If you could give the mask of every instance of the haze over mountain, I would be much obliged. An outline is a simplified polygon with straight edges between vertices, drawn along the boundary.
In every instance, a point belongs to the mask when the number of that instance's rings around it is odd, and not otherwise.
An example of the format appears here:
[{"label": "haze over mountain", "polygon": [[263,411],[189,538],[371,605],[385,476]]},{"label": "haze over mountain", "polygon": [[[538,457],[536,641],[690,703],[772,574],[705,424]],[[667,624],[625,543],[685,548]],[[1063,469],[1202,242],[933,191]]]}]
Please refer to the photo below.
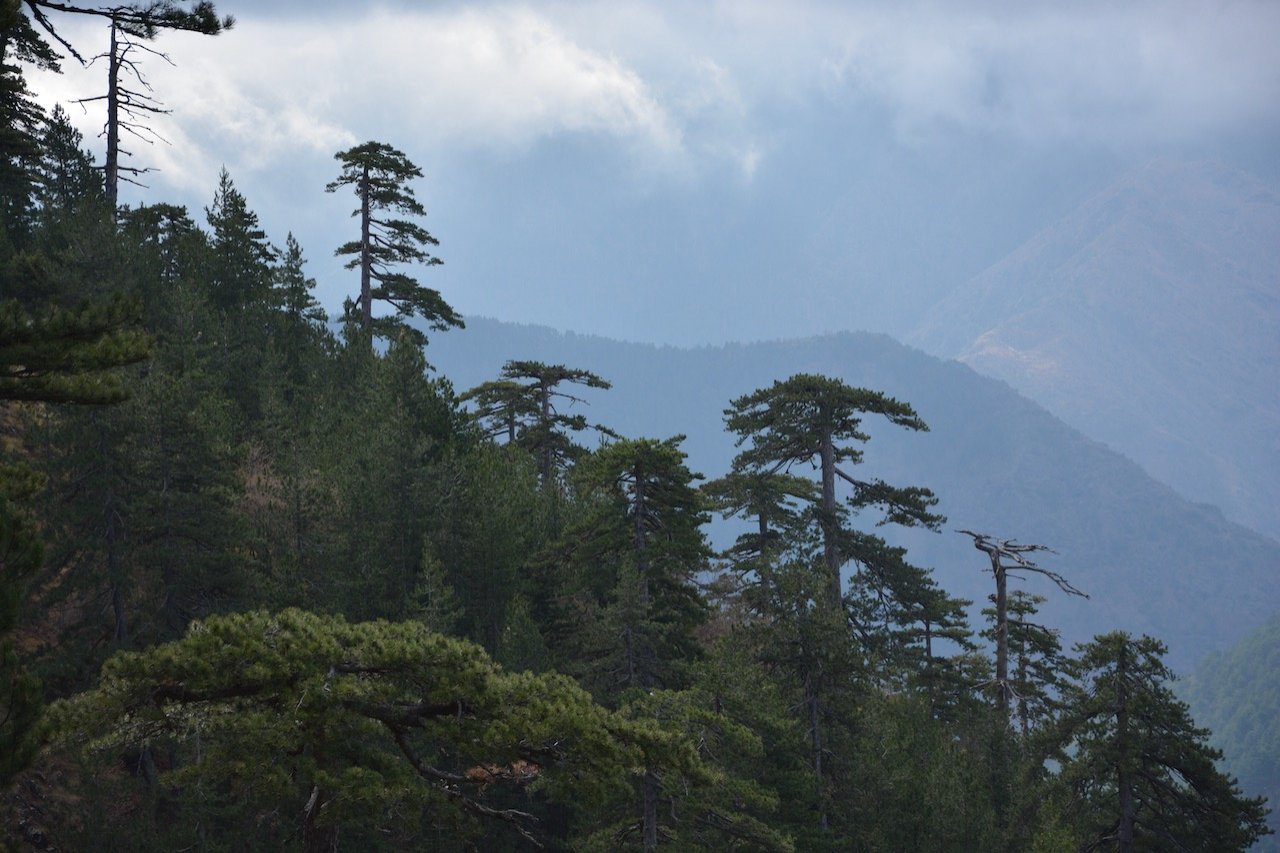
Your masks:
[{"label": "haze over mountain", "polygon": [[1275,538],[1280,537],[1280,287],[1280,197],[1255,178],[1219,165],[1161,160],[1131,172],[940,301],[907,340],[938,355],[958,359],[979,372],[1002,379],[1077,428],[1125,454],[1191,500],[1219,505],[1230,518]]},{"label": "haze over mountain", "polygon": [[1273,599],[1257,594],[1280,580],[1280,544],[1225,520],[1215,508],[1188,502],[1127,459],[1079,433],[1005,385],[956,362],[943,361],[879,335],[850,333],[789,341],[690,349],[635,344],[471,317],[467,329],[433,336],[427,357],[461,390],[495,377],[506,359],[535,359],[589,369],[613,382],[611,391],[587,392],[589,420],[601,422],[628,436],[666,437],[684,432],[692,469],[714,478],[726,472],[735,451],[721,416],[730,399],[798,372],[821,373],[885,392],[911,403],[931,427],[930,433],[907,434],[871,420],[864,472],[896,484],[926,485],[936,492],[949,519],[942,534],[882,531],[909,547],[916,562],[935,567],[939,582],[952,593],[984,602],[991,585],[984,559],[955,528],[967,528],[1052,546],[1060,554],[1051,563],[1092,596],[1090,600],[1071,599],[1030,581],[1027,588],[1050,596],[1042,614],[1047,624],[1061,626],[1068,644],[1117,628],[1158,636],[1170,645],[1172,666],[1185,673],[1204,653],[1229,645],[1276,610]]}]

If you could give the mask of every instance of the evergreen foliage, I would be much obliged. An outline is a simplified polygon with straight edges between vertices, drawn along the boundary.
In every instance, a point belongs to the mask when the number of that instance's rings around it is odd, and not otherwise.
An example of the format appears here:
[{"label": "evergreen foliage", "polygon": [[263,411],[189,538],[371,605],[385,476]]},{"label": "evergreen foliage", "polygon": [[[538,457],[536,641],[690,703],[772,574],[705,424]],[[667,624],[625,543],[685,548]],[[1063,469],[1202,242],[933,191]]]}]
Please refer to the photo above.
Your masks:
[{"label": "evergreen foliage", "polygon": [[[1187,679],[1176,685],[1177,693],[1188,702],[1198,721],[1212,730],[1211,744],[1224,752],[1223,769],[1238,777],[1244,791],[1266,796],[1272,808],[1270,828],[1280,832],[1280,816],[1274,808],[1280,800],[1280,680],[1275,676],[1280,670],[1280,614],[1230,649],[1207,657]],[[1256,845],[1256,849],[1270,851],[1280,849],[1280,839],[1273,835]]]},{"label": "evergreen foliage", "polygon": [[506,443],[522,447],[538,460],[540,481],[544,489],[550,487],[563,467],[579,458],[586,450],[571,440],[570,433],[593,429],[603,436],[617,437],[611,430],[598,424],[590,424],[584,415],[561,412],[558,407],[566,403],[570,406],[586,401],[558,388],[565,383],[598,389],[610,389],[610,383],[589,371],[533,361],[507,361],[499,379],[485,383],[464,393],[460,400],[476,402],[475,416],[490,437],[506,436]]},{"label": "evergreen foliage", "polygon": [[[178,755],[166,783],[181,789],[226,788],[261,811],[259,842],[294,842],[310,848],[313,836],[335,839],[341,825],[386,832],[408,844],[421,824],[442,820],[466,827],[459,817],[503,821],[532,840],[536,822],[525,810],[492,805],[500,788],[528,789],[534,795],[591,804],[622,783],[629,768],[641,760],[680,769],[694,761],[685,740],[653,726],[632,723],[601,708],[565,676],[504,673],[475,645],[438,635],[413,622],[350,623],[290,609],[276,614],[253,612],[194,622],[183,639],[138,653],[120,653],[105,666],[99,687],[51,708],[51,728],[58,740],[104,751],[167,742]],[[265,766],[258,760],[266,751],[277,759]]]},{"label": "evergreen foliage", "polygon": [[1166,684],[1173,678],[1161,659],[1166,650],[1158,640],[1113,632],[1079,647],[1078,682],[1064,697],[1064,711],[1048,737],[1063,780],[1072,793],[1071,813],[1083,829],[1088,849],[1112,849],[1126,853],[1140,849],[1189,849],[1244,850],[1267,831],[1263,800],[1244,797],[1234,780],[1215,768],[1222,754],[1207,744],[1208,732],[1195,726],[1184,703],[1177,699]]}]

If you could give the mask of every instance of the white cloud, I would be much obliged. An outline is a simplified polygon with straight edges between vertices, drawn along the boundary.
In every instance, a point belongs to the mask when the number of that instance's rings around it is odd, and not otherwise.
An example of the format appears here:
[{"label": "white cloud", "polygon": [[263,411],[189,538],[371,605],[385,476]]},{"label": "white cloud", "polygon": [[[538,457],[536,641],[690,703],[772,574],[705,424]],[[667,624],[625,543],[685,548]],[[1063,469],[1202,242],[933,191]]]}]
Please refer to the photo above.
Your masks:
[{"label": "white cloud", "polygon": [[[361,17],[261,20],[242,14],[234,30],[215,38],[165,33],[157,45],[174,56],[175,67],[148,60],[144,72],[175,114],[156,123],[173,148],[139,151],[144,159],[163,168],[168,182],[178,187],[207,184],[210,164],[234,158],[243,169],[265,168],[281,159],[324,154],[367,138],[385,139],[417,156],[425,149],[490,147],[519,149],[560,133],[588,133],[617,138],[650,158],[679,158],[683,149],[682,129],[655,97],[639,74],[615,58],[580,45],[531,9],[515,6],[439,11],[391,11],[372,9]],[[101,86],[102,69],[77,70],[68,62],[65,76],[37,75],[33,82],[49,101],[65,101]],[[64,29],[79,44],[91,44],[100,28],[74,22]],[[87,136],[96,134],[102,118],[73,116]]]},{"label": "white cloud", "polygon": [[[416,157],[480,148],[517,153],[562,134],[587,134],[613,140],[638,161],[677,175],[707,163],[726,163],[748,180],[771,159],[789,128],[773,125],[780,107],[802,132],[836,102],[858,109],[861,102],[887,113],[902,140],[928,142],[955,132],[990,133],[1034,140],[1148,144],[1168,137],[1187,138],[1280,118],[1280,4],[1263,0],[1136,0],[1132,2],[857,2],[732,0],[709,5],[622,0],[615,3],[553,2],[528,4],[517,1],[423,9],[414,5],[318,7],[313,15],[261,18],[242,10],[235,30],[216,38],[166,33],[158,44],[174,56],[176,68],[148,60],[150,80],[175,112],[157,123],[173,144],[139,151],[174,187],[205,187],[222,161],[240,170],[267,170],[298,158],[322,158],[360,139],[385,139]],[[60,100],[100,89],[102,68],[75,73],[59,79],[38,76],[35,87]],[[99,22],[75,22],[65,29],[78,45],[104,39]],[[72,113],[88,136],[97,133],[102,119]]]}]

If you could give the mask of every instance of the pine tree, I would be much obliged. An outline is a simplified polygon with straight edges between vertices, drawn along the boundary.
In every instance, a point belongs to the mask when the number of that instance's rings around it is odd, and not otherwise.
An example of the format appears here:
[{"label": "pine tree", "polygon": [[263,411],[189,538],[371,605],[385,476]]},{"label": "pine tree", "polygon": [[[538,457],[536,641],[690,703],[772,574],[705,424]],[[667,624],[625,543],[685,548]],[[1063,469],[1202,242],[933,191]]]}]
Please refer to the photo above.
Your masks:
[{"label": "pine tree", "polygon": [[1114,632],[1079,646],[1078,683],[1066,691],[1062,716],[1047,736],[1062,778],[1073,793],[1072,816],[1088,837],[1087,850],[1110,849],[1125,853],[1143,849],[1244,850],[1267,832],[1263,800],[1245,798],[1234,781],[1215,767],[1222,754],[1207,744],[1208,732],[1195,726],[1184,703],[1176,698],[1167,685],[1173,676],[1161,660],[1167,649],[1155,639]]},{"label": "pine tree", "polygon": [[[77,311],[53,310],[35,317],[15,301],[0,301],[0,414],[7,414],[12,401],[95,404],[118,402],[125,393],[114,368],[146,358],[151,342],[136,329],[135,307],[121,299],[102,306],[87,306]],[[0,785],[22,768],[34,752],[33,729],[39,716],[41,697],[38,683],[22,664],[10,639],[18,620],[21,597],[26,580],[40,567],[44,548],[30,506],[44,480],[24,464],[0,464],[0,756]]]},{"label": "pine tree", "polygon": [[23,246],[31,235],[36,186],[36,171],[40,149],[38,138],[44,118],[44,110],[28,90],[21,66],[25,64],[44,70],[59,71],[59,57],[35,29],[17,1],[10,0],[0,5],[0,234],[3,238],[0,258]]},{"label": "pine tree", "polygon": [[[433,633],[417,622],[351,622],[294,610],[211,617],[194,624],[180,640],[135,653],[119,653],[105,667],[98,687],[51,709],[51,730],[59,742],[91,753],[163,742],[178,762],[163,775],[167,789],[226,800],[233,797],[250,807],[234,830],[253,833],[248,846],[330,849],[338,835],[365,849],[392,843],[404,848],[420,848],[435,824],[468,839],[479,821],[506,826],[503,848],[522,837],[536,844],[540,830],[526,798],[511,807],[503,800],[537,782],[535,797],[592,807],[623,784],[636,765],[692,773],[698,756],[684,734],[608,712],[565,676],[505,673],[476,645]],[[199,838],[200,827],[179,827],[192,839]]]},{"label": "pine tree", "polygon": [[223,167],[219,176],[219,183],[211,205],[205,209],[211,233],[210,245],[211,261],[207,275],[212,304],[221,311],[243,310],[248,306],[260,306],[265,302],[272,283],[272,274],[278,253],[267,239],[259,224],[258,215],[249,209],[245,198],[235,187],[227,170]]},{"label": "pine tree", "polygon": [[1060,573],[1042,567],[1026,555],[1042,552],[1053,553],[1051,549],[1041,544],[1021,543],[1008,539],[997,539],[988,535],[965,530],[959,532],[971,537],[975,548],[987,554],[996,589],[992,599],[994,606],[992,631],[996,646],[995,674],[996,706],[1003,717],[1007,718],[1011,707],[1012,691],[1008,671],[1009,639],[1008,594],[1008,579],[1010,570],[1022,575],[1035,574],[1048,578],[1064,593],[1087,598],[1086,594],[1075,587]]},{"label": "pine tree", "polygon": [[304,331],[322,329],[328,321],[326,313],[313,294],[316,284],[315,278],[307,277],[303,270],[304,262],[302,248],[291,232],[287,235],[285,248],[274,271],[272,304],[278,307],[285,319],[284,326],[290,338],[300,337]]},{"label": "pine tree", "polygon": [[[1057,631],[1031,621],[1046,598],[1015,589],[1009,596],[1005,629],[1012,671],[1008,677],[1009,692],[1018,729],[1023,739],[1028,736],[1032,728],[1048,721],[1052,713],[1058,706],[1057,691],[1064,677],[1064,659]],[[998,640],[998,627],[994,624],[981,633],[989,641]],[[995,608],[984,608],[983,613],[993,624],[997,621]]]},{"label": "pine tree", "polygon": [[[140,185],[137,178],[151,169],[123,165],[122,159],[132,153],[122,147],[122,134],[147,143],[163,139],[150,124],[154,117],[168,112],[154,96],[135,57],[139,52],[153,54],[168,62],[168,56],[148,46],[162,31],[173,30],[215,35],[233,26],[235,20],[229,16],[219,19],[212,2],[201,0],[188,9],[173,0],[152,0],[146,3],[102,8],[45,0],[25,0],[35,21],[76,59],[84,63],[84,59],[52,23],[49,12],[105,18],[109,25],[110,38],[107,52],[93,58],[107,60],[107,90],[105,94],[79,99],[77,104],[105,101],[107,114],[102,135],[106,141],[103,183],[108,204],[113,211],[118,203],[119,183],[123,181]],[[131,88],[126,77],[132,77],[137,88]]]},{"label": "pine tree", "polygon": [[598,424],[590,424],[583,414],[570,414],[560,411],[559,405],[585,403],[583,399],[560,389],[562,383],[597,389],[609,389],[611,384],[590,371],[532,361],[509,360],[505,364],[498,380],[485,383],[464,393],[460,399],[464,402],[474,400],[477,405],[476,416],[491,437],[506,436],[507,443],[519,446],[531,453],[538,462],[540,482],[544,489],[549,488],[566,465],[582,456],[587,451],[572,441],[570,434],[593,429],[602,435],[616,437],[612,431]]},{"label": "pine tree", "polygon": [[[402,328],[407,329],[418,344],[426,344],[425,335],[405,322],[419,316],[431,330],[442,331],[464,324],[438,291],[422,286],[416,279],[392,267],[415,262],[430,266],[443,262],[429,252],[439,241],[422,227],[406,217],[424,217],[425,211],[408,182],[423,174],[403,153],[387,144],[373,141],[337,153],[335,157],[342,165],[341,175],[325,187],[331,193],[346,185],[352,187],[360,203],[351,215],[360,217],[360,237],[337,248],[336,256],[353,255],[346,268],[360,270],[360,291],[357,303],[348,302],[348,315],[367,335],[391,338]],[[373,302],[385,302],[396,312],[388,317],[373,317]]]},{"label": "pine tree", "polygon": [[648,439],[622,440],[608,444],[581,460],[572,473],[574,492],[586,501],[583,512],[566,527],[559,549],[569,558],[567,571],[580,573],[572,581],[599,606],[599,622],[582,639],[589,643],[577,663],[588,668],[587,681],[597,696],[611,701],[627,688],[682,687],[684,664],[698,655],[693,629],[706,619],[706,609],[695,584],[695,575],[705,568],[710,554],[700,528],[706,519],[694,483],[696,476],[685,465],[679,436],[663,441]]},{"label": "pine tree", "polygon": [[[866,442],[870,437],[860,429],[864,415],[879,414],[898,426],[921,432],[928,428],[910,406],[877,392],[848,386],[842,382],[820,376],[800,374],[734,400],[725,412],[727,428],[738,436],[737,444],[751,443],[734,461],[734,472],[787,472],[796,464],[817,462],[821,475],[821,498],[815,502],[816,517],[822,534],[822,552],[828,575],[829,592],[834,603],[842,599],[841,567],[873,544],[865,535],[850,539],[843,521],[847,513],[875,507],[884,511],[882,522],[936,528],[943,519],[929,511],[937,501],[928,490],[916,487],[896,488],[879,480],[865,481],[853,477],[840,463],[858,464],[863,451],[844,442]],[[853,489],[844,506],[837,502],[837,478]]]}]

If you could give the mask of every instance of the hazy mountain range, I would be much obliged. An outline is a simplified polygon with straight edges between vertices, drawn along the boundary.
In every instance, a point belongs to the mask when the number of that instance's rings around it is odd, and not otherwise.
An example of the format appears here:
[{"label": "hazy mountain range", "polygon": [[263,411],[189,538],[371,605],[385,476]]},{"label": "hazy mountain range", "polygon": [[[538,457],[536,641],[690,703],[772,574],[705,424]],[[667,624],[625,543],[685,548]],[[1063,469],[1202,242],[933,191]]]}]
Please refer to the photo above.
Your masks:
[{"label": "hazy mountain range", "polygon": [[612,390],[589,393],[588,417],[630,436],[664,437],[683,432],[692,467],[711,478],[726,473],[735,450],[721,418],[729,399],[798,372],[823,373],[909,401],[932,427],[930,433],[906,434],[869,421],[872,440],[866,451],[866,472],[898,484],[925,485],[935,490],[949,519],[944,533],[899,535],[919,563],[935,567],[939,581],[953,593],[983,602],[991,585],[984,559],[955,528],[968,528],[1053,546],[1059,553],[1051,563],[1091,595],[1090,600],[1069,599],[1031,581],[1027,588],[1049,595],[1044,621],[1063,627],[1067,642],[1088,639],[1095,632],[1119,628],[1156,635],[1170,644],[1172,665],[1185,672],[1206,652],[1226,647],[1278,609],[1270,596],[1258,594],[1280,581],[1280,544],[1227,520],[1215,508],[1187,501],[1126,458],[1089,439],[1006,385],[953,361],[943,361],[879,335],[849,333],[792,341],[686,349],[635,344],[471,317],[467,329],[435,336],[427,350],[430,361],[461,390],[495,376],[507,358],[535,359],[591,369],[614,383]]},{"label": "hazy mountain range", "polygon": [[926,315],[908,341],[942,357],[957,358],[981,373],[1000,378],[1088,435],[1125,454],[1189,499],[1220,506],[1228,517],[1280,539],[1280,196],[1250,176],[1214,164],[1156,161],[1126,176],[951,293]]}]

